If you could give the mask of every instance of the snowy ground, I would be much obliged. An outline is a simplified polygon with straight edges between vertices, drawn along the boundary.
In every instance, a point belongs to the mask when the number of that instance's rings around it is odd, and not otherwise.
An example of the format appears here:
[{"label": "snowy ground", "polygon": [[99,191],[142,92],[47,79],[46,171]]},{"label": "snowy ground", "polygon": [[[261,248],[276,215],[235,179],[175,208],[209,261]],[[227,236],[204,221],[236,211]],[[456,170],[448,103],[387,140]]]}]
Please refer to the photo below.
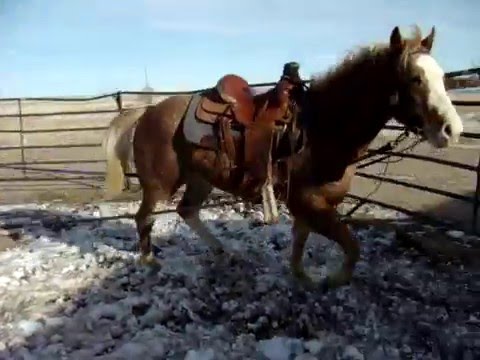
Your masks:
[{"label": "snowy ground", "polygon": [[[283,215],[280,225],[258,226],[259,210],[246,210],[240,205],[202,211],[202,217],[230,250],[236,254],[234,260],[213,262],[206,248],[174,214],[159,216],[154,229],[155,238],[163,243],[162,271],[150,273],[136,265],[135,228],[132,220],[81,223],[86,218],[135,212],[138,203],[124,204],[103,204],[78,207],[50,204],[0,207],[0,223],[30,222],[37,223],[24,229],[24,243],[17,248],[0,253],[0,359],[298,359],[480,359],[480,271],[464,268],[459,264],[435,265],[415,251],[399,248],[392,233],[372,229],[357,231],[362,244],[362,256],[357,268],[353,284],[325,295],[296,286],[288,271],[290,248],[290,219]],[[339,265],[342,257],[336,245],[318,236],[311,236],[305,261],[309,271],[320,276]],[[378,217],[392,218],[400,215],[370,207],[365,209]]]}]

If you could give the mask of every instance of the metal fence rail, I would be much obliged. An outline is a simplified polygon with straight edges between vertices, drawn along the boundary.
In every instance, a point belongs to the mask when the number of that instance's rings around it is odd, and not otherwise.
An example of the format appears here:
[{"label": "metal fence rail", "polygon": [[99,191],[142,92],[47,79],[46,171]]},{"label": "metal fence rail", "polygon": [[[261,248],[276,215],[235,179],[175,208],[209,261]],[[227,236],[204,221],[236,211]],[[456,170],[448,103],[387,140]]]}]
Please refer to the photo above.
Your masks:
[{"label": "metal fence rail", "polygon": [[[0,102],[15,101],[21,100],[22,101],[38,101],[61,102],[63,101],[68,102],[80,102],[100,100],[105,98],[116,97],[121,97],[121,95],[162,95],[169,96],[179,94],[193,94],[204,90],[206,89],[196,89],[198,90],[178,91],[119,91],[100,95],[92,96],[65,97],[60,96],[54,97],[35,97],[13,98],[0,98]],[[444,73],[446,78],[451,78],[471,74],[480,74],[480,68],[472,68]],[[261,87],[267,87],[274,86],[276,82],[266,82],[262,83],[249,84],[252,88]],[[480,102],[469,102],[469,106],[473,103],[476,107]],[[309,84],[311,80],[305,80],[304,83]],[[463,105],[462,101],[459,105]]]}]

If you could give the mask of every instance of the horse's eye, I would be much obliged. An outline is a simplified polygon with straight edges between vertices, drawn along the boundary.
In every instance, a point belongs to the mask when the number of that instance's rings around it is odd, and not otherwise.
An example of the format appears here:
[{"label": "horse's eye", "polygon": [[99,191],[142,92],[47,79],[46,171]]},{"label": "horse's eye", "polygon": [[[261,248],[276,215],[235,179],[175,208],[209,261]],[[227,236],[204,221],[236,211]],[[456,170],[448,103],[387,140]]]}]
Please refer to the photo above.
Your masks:
[{"label": "horse's eye", "polygon": [[411,80],[414,84],[419,85],[422,83],[422,80],[420,76],[413,76]]}]

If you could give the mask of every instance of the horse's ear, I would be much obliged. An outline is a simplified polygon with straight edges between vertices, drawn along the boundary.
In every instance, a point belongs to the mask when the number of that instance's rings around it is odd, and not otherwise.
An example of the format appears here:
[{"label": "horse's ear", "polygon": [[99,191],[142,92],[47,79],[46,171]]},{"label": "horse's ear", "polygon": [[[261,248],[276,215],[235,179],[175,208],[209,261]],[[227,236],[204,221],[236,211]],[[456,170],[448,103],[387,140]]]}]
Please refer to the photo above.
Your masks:
[{"label": "horse's ear", "polygon": [[421,45],[425,48],[430,52],[432,48],[434,39],[435,37],[435,26],[433,26],[429,35],[423,39],[422,38]]},{"label": "horse's ear", "polygon": [[399,51],[401,52],[403,48],[403,40],[398,26],[396,26],[392,31],[390,37],[390,47],[392,50]]}]

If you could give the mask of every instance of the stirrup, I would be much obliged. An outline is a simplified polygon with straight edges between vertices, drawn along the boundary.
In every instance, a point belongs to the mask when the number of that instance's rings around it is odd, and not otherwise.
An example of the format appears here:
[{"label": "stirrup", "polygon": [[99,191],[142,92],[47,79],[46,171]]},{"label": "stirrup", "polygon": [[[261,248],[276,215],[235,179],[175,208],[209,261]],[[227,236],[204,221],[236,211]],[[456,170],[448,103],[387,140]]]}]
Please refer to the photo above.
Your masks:
[{"label": "stirrup", "polygon": [[277,202],[274,194],[273,185],[271,181],[267,180],[262,187],[261,191],[263,208],[264,220],[264,224],[271,224],[278,223],[279,214]]}]

